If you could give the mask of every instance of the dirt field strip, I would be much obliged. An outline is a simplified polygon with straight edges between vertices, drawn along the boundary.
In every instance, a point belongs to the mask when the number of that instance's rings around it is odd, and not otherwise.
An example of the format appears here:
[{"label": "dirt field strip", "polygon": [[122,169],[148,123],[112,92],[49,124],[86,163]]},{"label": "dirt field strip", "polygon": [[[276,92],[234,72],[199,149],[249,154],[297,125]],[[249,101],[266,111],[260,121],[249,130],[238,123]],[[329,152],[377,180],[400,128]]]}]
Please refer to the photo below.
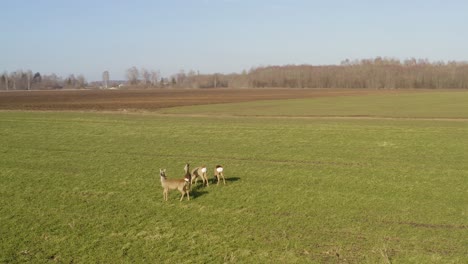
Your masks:
[{"label": "dirt field strip", "polygon": [[381,90],[359,89],[156,89],[152,90],[65,90],[43,91],[0,91],[0,110],[43,110],[100,111],[131,110],[135,109],[152,111],[163,108],[181,106],[225,103],[244,102],[262,100],[311,98],[345,96],[362,95],[370,95],[414,92],[414,90]]}]

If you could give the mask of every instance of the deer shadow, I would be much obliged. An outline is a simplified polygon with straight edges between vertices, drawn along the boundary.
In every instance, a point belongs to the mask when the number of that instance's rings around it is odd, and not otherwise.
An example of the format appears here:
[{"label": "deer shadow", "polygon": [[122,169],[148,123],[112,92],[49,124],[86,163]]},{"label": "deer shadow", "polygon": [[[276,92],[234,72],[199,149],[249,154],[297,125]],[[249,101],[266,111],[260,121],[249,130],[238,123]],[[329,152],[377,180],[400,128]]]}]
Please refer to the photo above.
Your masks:
[{"label": "deer shadow", "polygon": [[208,193],[207,191],[203,190],[199,190],[199,188],[193,188],[191,192],[190,190],[190,195],[191,199],[195,199],[204,195]]},{"label": "deer shadow", "polygon": [[[242,178],[238,177],[226,177],[225,180],[227,182],[235,182],[240,180]],[[210,185],[217,185],[217,179],[214,179],[212,178],[208,180]],[[220,183],[221,184],[223,184],[223,180],[221,178]]]},{"label": "deer shadow", "polygon": [[[209,187],[205,186],[202,184],[196,184],[198,185],[193,185],[191,190],[190,193],[190,197],[194,199],[202,196],[209,193]],[[242,178],[238,177],[230,177],[225,179],[227,183],[228,182],[235,182],[240,180]],[[217,183],[216,179],[208,179],[210,185],[217,185]],[[223,185],[222,181],[220,184]]]},{"label": "deer shadow", "polygon": [[230,177],[225,179],[227,180],[225,181],[230,182],[235,182],[240,180],[240,177]]}]

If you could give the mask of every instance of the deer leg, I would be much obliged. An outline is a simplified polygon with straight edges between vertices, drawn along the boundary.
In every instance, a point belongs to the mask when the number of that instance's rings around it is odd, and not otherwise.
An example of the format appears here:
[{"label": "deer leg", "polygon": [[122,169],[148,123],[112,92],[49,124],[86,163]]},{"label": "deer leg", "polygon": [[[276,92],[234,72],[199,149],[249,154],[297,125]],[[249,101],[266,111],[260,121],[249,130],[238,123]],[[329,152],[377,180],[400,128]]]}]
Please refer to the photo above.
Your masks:
[{"label": "deer leg", "polygon": [[186,192],[181,191],[182,195],[180,201],[182,201],[184,197],[185,193]]},{"label": "deer leg", "polygon": [[205,173],[204,178],[204,182],[206,182],[206,186],[209,187],[209,184],[207,175]]}]

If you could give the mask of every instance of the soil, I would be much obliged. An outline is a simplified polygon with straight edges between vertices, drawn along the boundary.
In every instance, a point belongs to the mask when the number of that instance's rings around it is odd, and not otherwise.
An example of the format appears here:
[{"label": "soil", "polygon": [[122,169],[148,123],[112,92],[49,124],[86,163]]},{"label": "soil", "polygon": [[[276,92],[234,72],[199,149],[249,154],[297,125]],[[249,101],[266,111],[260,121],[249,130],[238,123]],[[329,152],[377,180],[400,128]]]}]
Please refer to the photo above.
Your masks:
[{"label": "soil", "polygon": [[0,110],[55,110],[60,111],[64,110],[77,111],[92,111],[155,110],[162,108],[191,105],[238,102],[261,100],[288,99],[303,98],[311,98],[337,96],[346,96],[372,94],[394,93],[399,91],[391,90],[347,89],[154,89],[150,90],[59,90],[37,91],[0,91]]}]

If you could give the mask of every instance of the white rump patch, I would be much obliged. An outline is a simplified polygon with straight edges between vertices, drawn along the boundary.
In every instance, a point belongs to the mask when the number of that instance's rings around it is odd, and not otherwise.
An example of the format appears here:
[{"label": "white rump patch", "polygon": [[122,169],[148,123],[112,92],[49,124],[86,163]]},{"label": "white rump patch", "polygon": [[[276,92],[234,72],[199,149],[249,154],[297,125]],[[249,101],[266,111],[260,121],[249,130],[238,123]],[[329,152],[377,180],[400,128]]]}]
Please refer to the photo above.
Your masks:
[{"label": "white rump patch", "polygon": [[184,178],[185,181],[188,182],[189,182],[189,179],[188,178]]},{"label": "white rump patch", "polygon": [[201,169],[202,173],[206,173],[207,169],[205,167]]},{"label": "white rump patch", "polygon": [[219,167],[215,170],[218,170],[216,171],[220,173],[223,172],[223,168],[222,167]]}]

